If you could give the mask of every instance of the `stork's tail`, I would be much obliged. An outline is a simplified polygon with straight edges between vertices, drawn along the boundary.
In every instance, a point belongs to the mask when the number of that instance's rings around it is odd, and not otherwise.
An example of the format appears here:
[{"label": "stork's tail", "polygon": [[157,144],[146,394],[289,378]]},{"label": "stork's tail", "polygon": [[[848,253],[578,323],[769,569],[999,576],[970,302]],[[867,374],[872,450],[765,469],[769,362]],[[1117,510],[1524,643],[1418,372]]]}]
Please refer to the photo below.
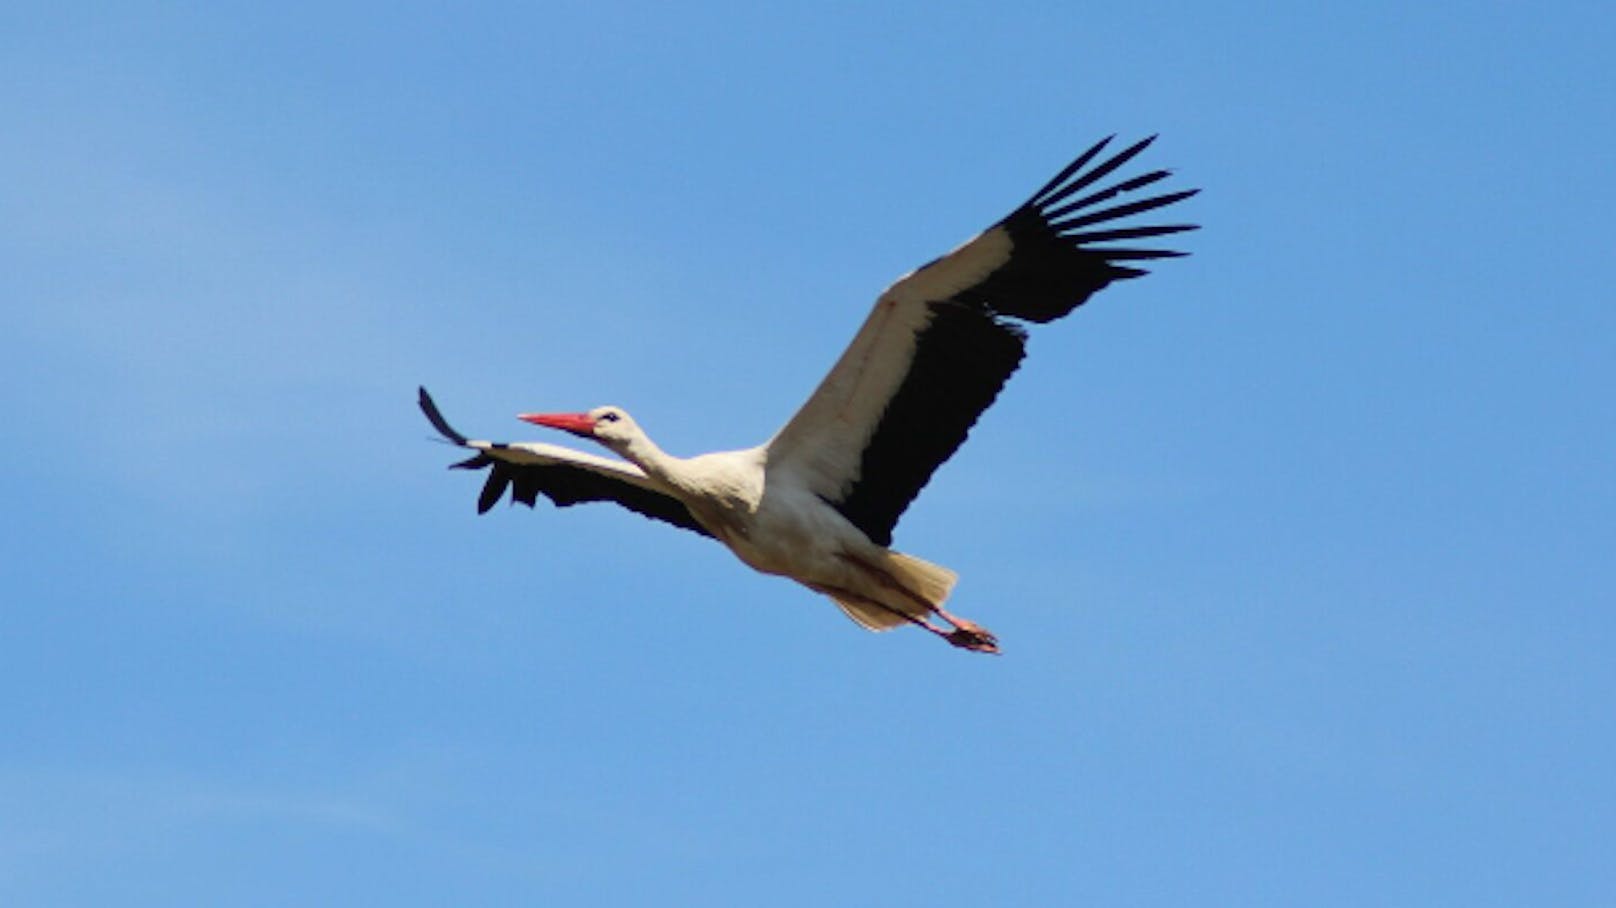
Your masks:
[{"label": "stork's tail", "polygon": [[957,573],[950,569],[912,556],[888,550],[880,567],[907,590],[922,599],[931,607],[940,606],[949,596],[958,579]]},{"label": "stork's tail", "polygon": [[959,577],[950,569],[899,552],[885,551],[877,564],[868,566],[872,571],[900,589],[892,591],[899,595],[883,596],[883,602],[875,602],[847,591],[823,589],[850,618],[870,631],[884,631],[910,623],[924,623],[929,614],[946,600]]}]

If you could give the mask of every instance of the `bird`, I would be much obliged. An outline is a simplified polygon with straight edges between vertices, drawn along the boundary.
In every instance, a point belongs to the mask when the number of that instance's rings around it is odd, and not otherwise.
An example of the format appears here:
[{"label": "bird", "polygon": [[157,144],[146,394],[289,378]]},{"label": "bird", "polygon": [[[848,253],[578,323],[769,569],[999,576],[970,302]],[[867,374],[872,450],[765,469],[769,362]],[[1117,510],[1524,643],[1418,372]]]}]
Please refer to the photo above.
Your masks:
[{"label": "bird", "polygon": [[916,626],[965,651],[999,653],[996,634],[944,608],[958,578],[953,570],[891,549],[894,526],[937,469],[954,453],[1024,359],[1030,327],[1063,318],[1107,285],[1147,274],[1141,263],[1187,254],[1133,242],[1193,230],[1196,224],[1118,224],[1191,197],[1198,188],[1132,197],[1173,174],[1161,168],[1122,180],[1112,176],[1154,142],[1154,135],[1107,154],[1114,134],[1088,148],[1009,214],[957,248],[903,276],[881,293],[852,341],[807,400],[773,437],[757,447],[680,457],[664,452],[622,407],[608,405],[582,412],[521,413],[519,420],[595,442],[617,456],[604,456],[546,443],[475,440],[452,428],[423,386],[417,403],[443,440],[476,453],[450,468],[489,471],[476,506],[484,514],[506,495],[532,508],[541,494],[559,507],[601,500],[715,540],[756,571],[788,578],[832,600],[853,621],[872,632]]}]

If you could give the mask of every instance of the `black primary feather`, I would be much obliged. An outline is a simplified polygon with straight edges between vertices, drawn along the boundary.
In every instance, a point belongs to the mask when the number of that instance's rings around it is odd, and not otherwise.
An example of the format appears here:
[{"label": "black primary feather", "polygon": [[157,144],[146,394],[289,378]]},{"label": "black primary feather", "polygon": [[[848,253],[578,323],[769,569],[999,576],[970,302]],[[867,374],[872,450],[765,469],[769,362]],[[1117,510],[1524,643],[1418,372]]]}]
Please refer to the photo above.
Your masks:
[{"label": "black primary feather", "polygon": [[418,386],[418,402],[421,409],[435,429],[447,439],[457,445],[464,446],[468,438],[452,428],[445,419],[424,386]]}]

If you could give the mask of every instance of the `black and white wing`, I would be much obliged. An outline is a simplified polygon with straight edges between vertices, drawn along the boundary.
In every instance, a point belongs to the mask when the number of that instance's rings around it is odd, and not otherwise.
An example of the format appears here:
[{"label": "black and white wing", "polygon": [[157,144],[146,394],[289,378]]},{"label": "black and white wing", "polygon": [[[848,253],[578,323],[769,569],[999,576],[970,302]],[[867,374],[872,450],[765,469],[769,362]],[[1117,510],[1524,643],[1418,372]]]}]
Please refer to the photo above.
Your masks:
[{"label": "black and white wing", "polygon": [[1166,169],[1099,185],[1153,142],[1152,136],[1100,161],[1109,138],[1087,150],[1008,216],[955,250],[900,279],[881,295],[860,331],[811,397],[769,444],[768,469],[805,483],[878,544],[889,545],[893,526],[936,469],[958,448],[981,413],[990,405],[1025,355],[1026,322],[1045,323],[1065,316],[1111,282],[1145,275],[1140,262],[1184,253],[1127,245],[1131,241],[1196,229],[1188,224],[1116,226],[1113,222],[1182,201],[1198,190],[1176,191],[1105,207],[1106,203],[1171,176]]},{"label": "black and white wing", "polygon": [[470,459],[451,465],[451,469],[489,469],[489,474],[478,500],[478,513],[486,513],[510,490],[512,501],[534,506],[541,493],[559,507],[594,501],[610,501],[647,517],[710,536],[679,499],[659,490],[636,465],[543,443],[505,443],[471,440],[448,425],[425,388],[419,389],[419,404],[426,417],[443,437],[454,444],[477,451]]}]

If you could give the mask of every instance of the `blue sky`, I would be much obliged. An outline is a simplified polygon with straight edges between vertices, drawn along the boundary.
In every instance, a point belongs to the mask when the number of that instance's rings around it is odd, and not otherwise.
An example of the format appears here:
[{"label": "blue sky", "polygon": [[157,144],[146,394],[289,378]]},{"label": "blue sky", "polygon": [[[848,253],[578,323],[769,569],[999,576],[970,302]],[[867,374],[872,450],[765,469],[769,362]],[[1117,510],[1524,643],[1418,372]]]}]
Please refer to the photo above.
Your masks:
[{"label": "blue sky", "polygon": [[[1282,7],[1232,4],[664,4],[123,4],[8,5],[0,24],[0,390],[9,436],[0,470],[10,540],[0,555],[0,901],[14,905],[555,904],[628,905],[1607,905],[1616,883],[1607,852],[1616,827],[1615,618],[1616,317],[1612,310],[1616,144],[1609,61],[1616,19],[1608,4]],[[898,547],[961,571],[954,605],[1001,635],[1003,658],[972,657],[917,633],[866,635],[806,590],[747,572],[713,544],[605,507],[473,512],[477,480],[455,473],[413,404],[422,383],[468,433],[534,438],[515,412],[624,404],[673,453],[741,446],[766,438],[812,388],[887,282],[998,218],[1096,137],[1163,134],[1144,161],[1206,191],[1183,207],[1192,252],[1034,336],[1028,366],[898,527]]]}]

